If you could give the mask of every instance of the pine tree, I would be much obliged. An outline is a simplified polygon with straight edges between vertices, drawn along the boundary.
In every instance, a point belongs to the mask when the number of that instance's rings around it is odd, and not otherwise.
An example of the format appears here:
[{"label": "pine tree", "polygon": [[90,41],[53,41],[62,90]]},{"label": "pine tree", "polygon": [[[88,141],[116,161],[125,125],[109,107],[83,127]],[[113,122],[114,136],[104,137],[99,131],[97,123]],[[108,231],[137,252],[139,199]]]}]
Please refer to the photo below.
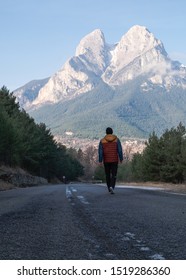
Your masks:
[{"label": "pine tree", "polygon": [[174,183],[178,182],[183,182],[184,177],[183,172],[184,170],[183,165],[184,161],[183,154],[183,144],[184,140],[183,137],[186,132],[186,130],[184,126],[180,123],[177,127],[178,128],[171,128],[170,130],[166,130],[162,137],[160,138],[163,162],[161,168],[161,179],[164,181],[172,182]]},{"label": "pine tree", "polygon": [[160,145],[158,136],[157,136],[154,131],[150,136],[148,142],[146,143],[146,147],[143,153],[143,166],[142,164],[143,170],[143,175],[145,180],[148,181],[148,180],[153,181],[159,181],[160,179],[160,173],[161,159],[162,161],[160,150]]}]

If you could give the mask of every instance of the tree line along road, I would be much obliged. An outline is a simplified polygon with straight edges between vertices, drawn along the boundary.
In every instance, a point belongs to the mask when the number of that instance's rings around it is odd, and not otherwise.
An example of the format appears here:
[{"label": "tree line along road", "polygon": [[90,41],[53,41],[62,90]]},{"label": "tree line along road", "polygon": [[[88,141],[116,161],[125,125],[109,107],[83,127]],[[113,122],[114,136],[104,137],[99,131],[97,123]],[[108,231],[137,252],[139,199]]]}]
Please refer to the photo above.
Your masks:
[{"label": "tree line along road", "polygon": [[117,186],[114,195],[109,194],[105,186],[79,183],[80,184],[52,185],[11,190],[0,192],[0,259],[15,259],[38,259],[51,260],[62,259],[86,260],[95,259],[109,259],[118,260],[122,259],[139,260],[143,259],[147,260],[160,259],[186,259],[186,250],[185,246],[186,242],[186,195],[169,193],[164,190],[125,187]]}]

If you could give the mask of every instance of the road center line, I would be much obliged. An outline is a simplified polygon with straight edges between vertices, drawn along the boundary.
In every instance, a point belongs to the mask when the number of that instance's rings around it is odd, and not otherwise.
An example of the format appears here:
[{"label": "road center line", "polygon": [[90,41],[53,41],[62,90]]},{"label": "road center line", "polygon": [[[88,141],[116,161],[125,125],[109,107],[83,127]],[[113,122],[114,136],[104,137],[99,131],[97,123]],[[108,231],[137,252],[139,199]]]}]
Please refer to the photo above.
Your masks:
[{"label": "road center line", "polygon": [[132,242],[135,247],[139,249],[139,251],[146,252],[148,252],[149,258],[149,259],[158,260],[165,260],[165,259],[162,254],[161,254],[154,252],[153,251],[150,247],[146,246],[145,242],[142,242],[144,241],[138,239],[138,241],[135,237],[135,234],[130,232],[125,232],[121,239],[121,240],[125,242]]},{"label": "road center line", "polygon": [[89,203],[85,198],[84,196],[80,195],[76,197],[84,204],[89,204]]},{"label": "road center line", "polygon": [[72,197],[72,193],[70,189],[68,188],[70,187],[66,187],[66,195],[67,199],[70,199]]},{"label": "road center line", "polygon": [[89,203],[83,195],[78,195],[76,196],[76,192],[78,191],[74,188],[72,188],[68,186],[66,188],[66,196],[69,201],[72,205],[74,205],[73,196],[75,196],[81,201],[81,203],[85,204],[89,204]]}]

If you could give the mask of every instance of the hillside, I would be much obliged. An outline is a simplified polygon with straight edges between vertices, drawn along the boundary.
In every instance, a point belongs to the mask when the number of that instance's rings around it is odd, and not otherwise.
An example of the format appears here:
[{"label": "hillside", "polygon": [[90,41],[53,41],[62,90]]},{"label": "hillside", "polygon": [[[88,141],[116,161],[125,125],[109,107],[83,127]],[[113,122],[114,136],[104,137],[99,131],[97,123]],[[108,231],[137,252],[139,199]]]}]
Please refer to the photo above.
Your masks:
[{"label": "hillside", "polygon": [[97,88],[72,100],[46,105],[34,110],[29,111],[29,114],[38,121],[45,122],[47,126],[51,128],[54,135],[63,135],[67,132],[72,132],[75,137],[88,138],[98,138],[102,136],[105,129],[108,126],[114,127],[114,130],[122,137],[148,138],[149,135],[154,129],[159,136],[165,129],[177,125],[181,120],[183,124],[186,124],[185,119],[186,113],[184,104],[186,103],[186,91],[182,89],[172,88],[168,93],[164,90],[162,88],[156,87],[148,93],[141,90],[139,84],[141,84],[143,76],[135,81],[131,81],[122,86],[116,88],[115,90],[101,82]]}]

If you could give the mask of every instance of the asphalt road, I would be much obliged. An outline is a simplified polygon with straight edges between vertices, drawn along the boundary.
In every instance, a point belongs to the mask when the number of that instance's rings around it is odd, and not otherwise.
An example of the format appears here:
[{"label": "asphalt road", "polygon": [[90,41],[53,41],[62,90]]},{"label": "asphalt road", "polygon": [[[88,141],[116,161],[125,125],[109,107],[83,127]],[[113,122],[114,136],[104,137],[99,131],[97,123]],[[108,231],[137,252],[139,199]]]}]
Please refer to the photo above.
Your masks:
[{"label": "asphalt road", "polygon": [[32,260],[41,259],[46,260],[50,259],[54,260],[58,259],[73,260],[107,259],[118,260],[124,259],[133,260],[173,259],[186,260],[186,195],[181,195],[169,193],[161,190],[149,190],[125,187],[126,188],[117,187],[114,195],[109,194],[104,186],[88,184],[70,184],[68,185],[52,185],[4,191],[0,192],[0,259],[15,259]]}]

